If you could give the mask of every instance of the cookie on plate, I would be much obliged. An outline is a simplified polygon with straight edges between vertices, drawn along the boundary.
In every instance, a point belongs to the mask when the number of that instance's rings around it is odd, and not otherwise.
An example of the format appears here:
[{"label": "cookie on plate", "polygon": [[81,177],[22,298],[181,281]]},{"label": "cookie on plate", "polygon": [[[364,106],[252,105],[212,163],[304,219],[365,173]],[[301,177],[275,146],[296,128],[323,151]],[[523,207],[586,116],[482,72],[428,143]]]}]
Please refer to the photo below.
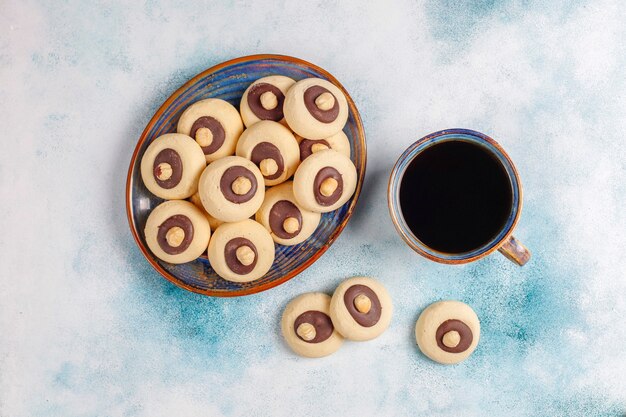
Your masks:
[{"label": "cookie on plate", "polygon": [[226,101],[219,99],[210,98],[196,102],[187,108],[181,115],[177,127],[177,132],[190,136],[200,145],[207,162],[212,162],[222,157],[234,154],[236,143],[243,130],[243,124],[240,115],[236,108]]},{"label": "cookie on plate", "polygon": [[300,150],[300,160],[302,161],[312,154],[322,150],[331,149],[341,153],[350,159],[351,153],[350,143],[346,134],[342,130],[334,135],[324,139],[306,139],[296,134],[296,140],[298,141]]},{"label": "cookie on plate", "polygon": [[305,138],[312,139],[325,139],[341,131],[346,123],[349,114],[346,97],[340,89],[328,81],[318,78],[308,78],[296,82],[287,92],[283,109],[286,122],[295,133]]},{"label": "cookie on plate", "polygon": [[294,195],[298,204],[308,210],[322,213],[334,210],[346,203],[355,192],[357,184],[357,171],[351,160],[341,153],[329,149],[314,153],[303,161],[295,172],[293,183]]},{"label": "cookie on plate", "polygon": [[284,122],[283,106],[286,93],[291,86],[295,84],[295,80],[285,76],[279,75],[273,75],[258,79],[251,84],[245,91],[241,99],[240,106],[241,116],[246,127],[249,127],[262,120],[269,120],[277,122]]},{"label": "cookie on plate", "polygon": [[417,321],[415,331],[417,344],[422,352],[431,359],[437,362],[445,364],[453,364],[463,361],[471,355],[478,345],[480,334],[480,323],[478,317],[471,307],[464,303],[457,301],[440,301],[430,305],[422,312]]},{"label": "cookie on plate", "polygon": [[199,257],[207,248],[210,236],[210,226],[203,212],[191,203],[183,200],[173,200],[161,203],[149,214],[144,231],[147,245],[155,256],[164,261],[175,264],[189,262]]},{"label": "cookie on plate", "polygon": [[343,338],[335,329],[329,314],[329,309],[331,297],[323,293],[306,293],[295,298],[287,305],[283,313],[281,323],[282,334],[286,342],[293,351],[302,356],[314,358],[330,355],[339,349],[343,343]]},{"label": "cookie on plate", "polygon": [[370,340],[376,338],[388,328],[392,317],[393,307],[391,299],[387,291],[381,283],[372,278],[366,277],[354,277],[344,281],[338,286],[333,295],[330,306],[330,315],[336,329],[347,339],[358,341]]},{"label": "cookie on plate", "polygon": [[207,212],[213,217],[222,222],[235,222],[249,218],[257,211],[263,202],[265,191],[263,176],[255,164],[247,159],[236,156],[228,156],[211,163],[203,171],[198,184],[198,190],[202,204]]},{"label": "cookie on plate", "polygon": [[203,153],[199,146],[188,136],[175,133],[171,133],[160,136],[150,143],[141,160],[140,169],[143,183],[150,192],[158,197],[165,199],[186,199],[196,192],[198,179],[206,165]]},{"label": "cookie on plate", "polygon": [[190,203],[191,202],[203,212],[207,218],[209,222],[212,232],[220,225],[224,222],[217,219],[210,215],[206,210],[202,204],[199,192],[194,193],[189,199]]},{"label": "cookie on plate", "polygon": [[267,120],[258,122],[243,132],[237,144],[236,154],[252,161],[261,171],[266,186],[271,186],[279,184],[291,177],[300,163],[298,143],[289,129],[277,122]]},{"label": "cookie on plate", "polygon": [[266,229],[254,220],[247,219],[239,222],[222,224],[215,230],[208,246],[208,258],[212,267],[219,276],[229,281],[238,282],[248,282],[260,278],[268,272],[274,260],[275,252],[274,242]]},{"label": "cookie on plate", "polygon": [[293,194],[293,181],[288,181],[279,185],[266,190],[264,202],[261,207],[257,212],[255,217],[257,221],[263,225],[270,233],[275,242],[279,244],[289,246],[301,243],[314,233],[320,221],[321,214],[309,211],[298,205]]}]

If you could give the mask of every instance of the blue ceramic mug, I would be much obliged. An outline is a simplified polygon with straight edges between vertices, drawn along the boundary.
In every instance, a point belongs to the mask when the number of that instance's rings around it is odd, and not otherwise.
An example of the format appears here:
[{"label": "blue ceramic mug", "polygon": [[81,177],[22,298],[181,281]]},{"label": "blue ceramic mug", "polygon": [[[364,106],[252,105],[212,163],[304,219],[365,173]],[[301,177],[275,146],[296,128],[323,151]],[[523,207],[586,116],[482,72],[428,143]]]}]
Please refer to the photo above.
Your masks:
[{"label": "blue ceramic mug", "polygon": [[[484,134],[475,131],[464,129],[449,129],[430,134],[419,140],[405,150],[396,163],[391,173],[388,188],[388,204],[392,220],[396,229],[405,242],[414,250],[427,258],[441,263],[454,264],[468,263],[486,256],[494,251],[498,250],[509,259],[521,266],[525,264],[530,258],[530,252],[519,242],[514,238],[512,234],[521,214],[522,204],[522,188],[520,179],[517,171],[508,155],[496,141]],[[489,240],[477,247],[461,253],[448,253],[437,250],[425,244],[416,236],[408,225],[403,214],[400,202],[400,190],[404,174],[412,161],[425,150],[439,144],[451,141],[462,141],[479,147],[499,163],[505,172],[511,187],[511,197],[510,212],[497,233]]]}]

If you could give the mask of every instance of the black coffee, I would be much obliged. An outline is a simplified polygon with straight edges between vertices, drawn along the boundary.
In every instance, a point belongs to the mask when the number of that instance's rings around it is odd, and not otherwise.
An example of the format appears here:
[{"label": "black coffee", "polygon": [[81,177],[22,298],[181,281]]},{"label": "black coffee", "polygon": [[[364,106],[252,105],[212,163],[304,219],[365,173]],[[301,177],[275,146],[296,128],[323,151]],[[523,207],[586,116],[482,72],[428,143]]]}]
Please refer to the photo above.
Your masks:
[{"label": "black coffee", "polygon": [[412,232],[422,243],[438,251],[448,253],[464,253],[482,246],[496,236],[502,229],[512,209],[512,188],[507,174],[501,163],[485,149],[477,145],[462,141],[448,141],[430,147],[423,151],[410,163],[405,172],[400,187],[400,205],[405,220]]}]

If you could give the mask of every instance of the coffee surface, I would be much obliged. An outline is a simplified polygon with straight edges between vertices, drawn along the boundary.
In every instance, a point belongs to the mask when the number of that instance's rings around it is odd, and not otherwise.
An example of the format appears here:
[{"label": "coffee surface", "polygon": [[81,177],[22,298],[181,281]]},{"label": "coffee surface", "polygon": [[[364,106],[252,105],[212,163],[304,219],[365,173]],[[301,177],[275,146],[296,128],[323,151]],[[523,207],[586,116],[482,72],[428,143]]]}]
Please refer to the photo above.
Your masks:
[{"label": "coffee surface", "polygon": [[405,221],[415,236],[424,244],[437,251],[448,253],[464,253],[480,247],[487,243],[502,230],[512,209],[512,188],[507,174],[501,163],[485,149],[478,145],[462,141],[447,141],[430,147],[421,152],[407,167],[400,186],[400,205]]}]

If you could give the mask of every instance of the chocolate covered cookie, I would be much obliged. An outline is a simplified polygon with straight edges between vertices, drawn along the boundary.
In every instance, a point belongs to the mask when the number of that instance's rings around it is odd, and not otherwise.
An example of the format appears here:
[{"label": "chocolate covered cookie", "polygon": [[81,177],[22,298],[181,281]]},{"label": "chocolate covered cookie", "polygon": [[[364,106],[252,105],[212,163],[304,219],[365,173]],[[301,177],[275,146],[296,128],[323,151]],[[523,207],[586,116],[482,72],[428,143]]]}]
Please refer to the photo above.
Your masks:
[{"label": "chocolate covered cookie", "polygon": [[241,116],[246,127],[249,127],[262,120],[269,120],[277,122],[284,122],[283,104],[284,106],[285,95],[290,87],[295,84],[295,80],[285,76],[279,75],[274,75],[261,78],[253,82],[245,91],[241,99],[240,106]]},{"label": "chocolate covered cookie", "polygon": [[206,165],[203,153],[199,146],[189,136],[173,133],[160,136],[150,143],[141,160],[140,169],[143,182],[147,189],[156,196],[165,199],[182,199],[187,198],[196,192],[198,179]]},{"label": "chocolate covered cookie", "polygon": [[243,124],[237,109],[229,103],[223,100],[210,98],[196,102],[187,108],[181,115],[177,127],[177,132],[190,136],[200,145],[207,162],[212,162],[222,157],[234,154],[237,140],[243,131]]},{"label": "chocolate covered cookie", "polygon": [[300,165],[296,171],[293,182],[294,195],[298,204],[308,210],[322,213],[334,210],[346,203],[355,192],[357,184],[357,171],[351,160],[341,153],[329,149],[317,152],[306,158]]},{"label": "chocolate covered cookie", "polygon": [[343,343],[343,338],[335,329],[329,314],[329,309],[331,297],[322,293],[307,293],[299,296],[291,301],[286,307],[283,313],[281,323],[282,334],[286,342],[293,351],[302,356],[314,358],[330,355],[339,349]]},{"label": "chocolate covered cookie", "polygon": [[351,153],[350,143],[346,134],[342,130],[334,135],[324,139],[307,139],[297,135],[295,137],[299,144],[300,152],[300,160],[302,161],[312,154],[324,150],[331,149],[343,154],[350,159]]},{"label": "chocolate covered cookie", "polygon": [[471,307],[459,301],[442,301],[431,304],[423,311],[417,321],[415,331],[417,344],[422,352],[431,359],[437,362],[445,364],[454,364],[462,361],[471,355],[478,345],[480,334],[480,325],[478,317]]},{"label": "chocolate covered cookie", "polygon": [[288,246],[301,243],[314,233],[320,221],[321,215],[317,213],[306,210],[297,203],[293,194],[293,182],[287,180],[287,182],[268,189],[265,194],[265,198],[261,207],[256,214],[256,220],[266,228],[276,243]]},{"label": "chocolate covered cookie", "polygon": [[257,211],[263,202],[265,191],[263,176],[255,164],[247,159],[237,156],[229,156],[210,163],[202,173],[198,185],[198,190],[202,204],[208,213],[213,217],[223,222],[235,222],[249,218]]},{"label": "chocolate covered cookie", "polygon": [[265,185],[270,186],[282,183],[292,176],[300,162],[298,143],[289,129],[279,123],[271,121],[260,121],[244,131],[237,144],[236,155],[250,160],[258,166],[263,176]]},{"label": "chocolate covered cookie", "polygon": [[318,78],[308,78],[296,82],[287,92],[283,109],[286,122],[295,133],[305,138],[314,139],[322,139],[327,138],[341,131],[346,123],[348,116],[348,107],[346,97],[340,89],[328,81]]},{"label": "chocolate covered cookie", "polygon": [[362,341],[374,339],[384,332],[390,324],[393,308],[390,296],[382,284],[372,278],[366,277],[353,277],[341,283],[335,291],[332,297],[330,307],[330,315],[336,329],[346,338],[351,340]]},{"label": "chocolate covered cookie", "polygon": [[162,203],[153,210],[148,217],[144,231],[147,245],[155,256],[164,261],[175,264],[189,262],[199,257],[207,248],[210,236],[210,227],[208,221],[202,212],[191,203],[183,200],[173,200]]},{"label": "chocolate covered cookie", "polygon": [[253,220],[247,219],[239,222],[222,224],[215,230],[208,246],[208,259],[215,272],[224,279],[235,282],[248,282],[260,278],[268,272],[274,260],[275,252],[274,242],[265,228]]}]

